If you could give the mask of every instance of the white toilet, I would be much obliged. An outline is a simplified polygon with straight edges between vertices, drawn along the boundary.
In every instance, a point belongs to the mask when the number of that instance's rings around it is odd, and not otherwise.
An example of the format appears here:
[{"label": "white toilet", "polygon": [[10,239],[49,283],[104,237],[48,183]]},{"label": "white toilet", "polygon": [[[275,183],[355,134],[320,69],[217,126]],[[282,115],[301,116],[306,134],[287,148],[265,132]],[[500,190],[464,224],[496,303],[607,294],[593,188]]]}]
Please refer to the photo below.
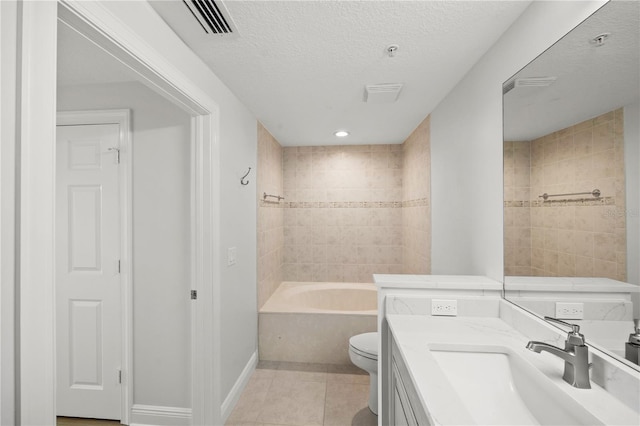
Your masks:
[{"label": "white toilet", "polygon": [[374,414],[378,415],[378,399],[377,395],[378,391],[378,368],[377,364],[378,358],[378,332],[370,332],[353,336],[349,340],[349,357],[353,364],[369,373],[370,377],[369,408]]}]

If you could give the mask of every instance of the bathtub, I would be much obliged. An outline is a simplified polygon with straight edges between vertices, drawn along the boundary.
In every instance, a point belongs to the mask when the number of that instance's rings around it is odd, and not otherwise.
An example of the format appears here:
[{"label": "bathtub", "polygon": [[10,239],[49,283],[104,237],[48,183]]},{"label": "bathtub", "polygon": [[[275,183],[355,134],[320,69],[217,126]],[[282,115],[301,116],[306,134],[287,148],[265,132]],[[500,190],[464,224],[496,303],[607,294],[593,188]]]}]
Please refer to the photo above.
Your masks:
[{"label": "bathtub", "polygon": [[350,364],[348,353],[348,340],[352,335],[377,330],[377,293],[375,285],[366,283],[327,283],[283,282],[259,311],[259,354],[261,360],[337,364]]}]

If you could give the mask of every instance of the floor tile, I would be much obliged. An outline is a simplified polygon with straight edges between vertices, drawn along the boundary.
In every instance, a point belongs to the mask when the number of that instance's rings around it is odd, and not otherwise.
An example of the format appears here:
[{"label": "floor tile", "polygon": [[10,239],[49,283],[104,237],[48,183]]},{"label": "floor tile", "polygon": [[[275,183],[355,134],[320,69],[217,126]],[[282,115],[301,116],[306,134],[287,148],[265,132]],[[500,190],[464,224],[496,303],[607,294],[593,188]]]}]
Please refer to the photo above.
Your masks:
[{"label": "floor tile", "polygon": [[327,371],[329,373],[348,374],[352,374],[369,375],[366,371],[359,368],[354,365],[344,365],[330,364]]},{"label": "floor tile", "polygon": [[362,384],[369,385],[369,374],[364,375],[358,374],[343,374],[327,373],[327,383],[343,383]]},{"label": "floor tile", "polygon": [[278,370],[274,369],[256,369],[253,374],[251,378],[260,379],[273,379],[276,375]]},{"label": "floor tile", "polygon": [[327,385],[327,390],[324,421],[324,426],[343,426],[347,425],[360,426],[377,425],[377,418],[368,408],[368,404],[369,386],[365,384],[328,382]]},{"label": "floor tile", "polygon": [[377,426],[377,417],[368,410],[369,374],[354,366],[261,361],[225,425],[232,426],[318,426],[322,425],[343,426]]},{"label": "floor tile", "polygon": [[309,381],[285,381],[275,378],[270,387],[267,396],[256,420],[262,423],[270,423],[290,425],[315,425],[319,426],[323,424],[326,383]]},{"label": "floor tile", "polygon": [[229,417],[226,423],[228,425],[235,425],[255,422],[266,398],[273,379],[256,378],[252,376]]},{"label": "floor tile", "polygon": [[276,381],[282,381],[305,382],[318,382],[325,383],[327,380],[327,373],[325,372],[292,371],[286,370],[277,370],[273,380]]},{"label": "floor tile", "polygon": [[280,363],[279,361],[270,361],[260,360],[257,365],[256,369],[277,369]]},{"label": "floor tile", "polygon": [[329,368],[329,364],[311,363],[285,362],[279,362],[278,370],[296,371],[313,372],[322,372],[326,373]]}]

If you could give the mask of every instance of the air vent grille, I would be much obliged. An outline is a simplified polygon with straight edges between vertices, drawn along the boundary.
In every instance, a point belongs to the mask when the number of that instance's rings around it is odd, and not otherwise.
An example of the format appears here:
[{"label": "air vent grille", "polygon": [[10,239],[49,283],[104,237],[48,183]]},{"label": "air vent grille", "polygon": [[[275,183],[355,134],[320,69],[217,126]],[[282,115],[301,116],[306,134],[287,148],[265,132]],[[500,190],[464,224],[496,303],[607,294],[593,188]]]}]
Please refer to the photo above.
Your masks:
[{"label": "air vent grille", "polygon": [[545,87],[549,86],[557,80],[557,77],[535,77],[517,78],[515,81],[515,87]]},{"label": "air vent grille", "polygon": [[233,22],[230,18],[226,9],[221,1],[207,0],[182,0],[186,6],[202,28],[208,34],[231,34],[235,32]]},{"label": "air vent grille", "polygon": [[503,95],[507,94],[510,91],[515,87],[515,80],[511,80],[503,85]]},{"label": "air vent grille", "polygon": [[508,82],[503,85],[503,95],[507,93],[513,89],[519,87],[545,87],[549,86],[557,81],[557,77],[553,76],[547,77],[533,77],[517,78],[512,80]]},{"label": "air vent grille", "polygon": [[365,85],[364,101],[368,103],[391,103],[396,101],[403,86],[401,83],[393,83],[389,84],[386,83],[382,84]]}]

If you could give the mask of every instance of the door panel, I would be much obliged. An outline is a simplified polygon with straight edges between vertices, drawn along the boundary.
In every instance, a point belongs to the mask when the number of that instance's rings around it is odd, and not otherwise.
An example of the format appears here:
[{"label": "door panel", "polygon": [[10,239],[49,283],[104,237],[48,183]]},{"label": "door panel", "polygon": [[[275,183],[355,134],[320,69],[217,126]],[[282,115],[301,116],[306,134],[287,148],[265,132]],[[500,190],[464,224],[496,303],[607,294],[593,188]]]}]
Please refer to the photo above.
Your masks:
[{"label": "door panel", "polygon": [[117,150],[119,143],[119,125],[99,125],[57,126],[56,218],[56,287],[57,367],[57,415],[62,416],[121,419],[121,386],[119,382],[119,370],[121,366],[121,287],[118,263],[120,256],[120,218]]},{"label": "door panel", "polygon": [[68,240],[69,272],[89,271],[100,272],[101,268],[101,250],[102,194],[102,188],[98,185],[69,185],[68,190],[68,227],[69,236]]},{"label": "door panel", "polygon": [[102,363],[102,343],[103,339],[102,332],[103,328],[102,319],[102,301],[69,300],[69,359],[70,371],[69,384],[72,389],[84,389],[103,390]]}]

